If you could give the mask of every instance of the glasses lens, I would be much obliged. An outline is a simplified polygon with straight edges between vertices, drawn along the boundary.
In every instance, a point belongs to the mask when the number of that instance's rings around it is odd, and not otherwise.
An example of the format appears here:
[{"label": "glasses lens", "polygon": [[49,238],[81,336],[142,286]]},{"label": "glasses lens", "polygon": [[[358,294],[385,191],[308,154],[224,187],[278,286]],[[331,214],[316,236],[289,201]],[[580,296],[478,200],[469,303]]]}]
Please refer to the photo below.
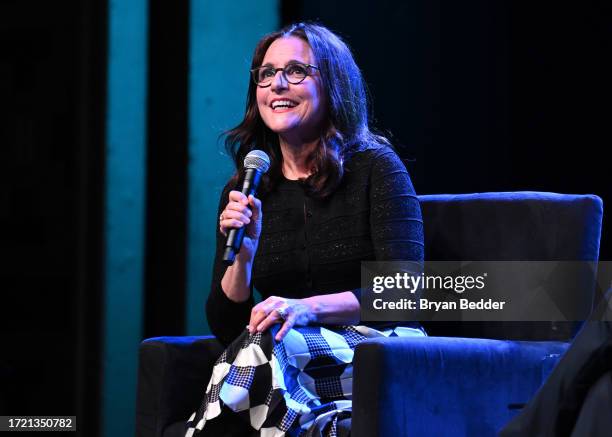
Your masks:
[{"label": "glasses lens", "polygon": [[[308,66],[303,64],[291,64],[282,69],[281,69],[284,77],[290,84],[300,84],[308,75]],[[260,86],[266,86],[270,84],[276,75],[278,70],[268,66],[266,66],[253,70],[253,78],[256,84]]]},{"label": "glasses lens", "polygon": [[270,82],[275,75],[274,69],[267,67],[261,67],[254,71],[254,78],[256,83],[260,85],[264,85]]},{"label": "glasses lens", "polygon": [[296,84],[301,82],[305,79],[308,74],[307,67],[301,64],[292,64],[287,66],[284,70],[285,76],[287,80],[291,83]]}]

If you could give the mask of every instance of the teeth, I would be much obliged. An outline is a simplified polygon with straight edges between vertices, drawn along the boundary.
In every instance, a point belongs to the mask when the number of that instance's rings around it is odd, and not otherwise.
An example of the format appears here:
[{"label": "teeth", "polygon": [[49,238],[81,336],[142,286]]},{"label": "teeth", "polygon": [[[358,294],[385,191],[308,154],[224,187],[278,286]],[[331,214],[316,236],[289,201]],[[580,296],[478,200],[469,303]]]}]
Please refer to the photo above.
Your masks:
[{"label": "teeth", "polygon": [[272,103],[272,109],[276,109],[280,107],[292,107],[296,106],[296,104],[288,100],[279,100]]}]

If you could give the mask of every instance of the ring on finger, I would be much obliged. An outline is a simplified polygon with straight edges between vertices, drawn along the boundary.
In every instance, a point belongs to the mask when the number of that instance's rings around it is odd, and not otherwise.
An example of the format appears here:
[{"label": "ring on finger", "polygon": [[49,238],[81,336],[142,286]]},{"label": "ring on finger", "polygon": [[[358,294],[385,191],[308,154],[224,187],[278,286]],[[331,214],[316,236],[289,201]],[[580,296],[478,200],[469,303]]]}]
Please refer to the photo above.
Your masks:
[{"label": "ring on finger", "polygon": [[288,315],[287,313],[288,307],[284,306],[286,307],[281,307],[275,309],[282,320],[286,320]]}]

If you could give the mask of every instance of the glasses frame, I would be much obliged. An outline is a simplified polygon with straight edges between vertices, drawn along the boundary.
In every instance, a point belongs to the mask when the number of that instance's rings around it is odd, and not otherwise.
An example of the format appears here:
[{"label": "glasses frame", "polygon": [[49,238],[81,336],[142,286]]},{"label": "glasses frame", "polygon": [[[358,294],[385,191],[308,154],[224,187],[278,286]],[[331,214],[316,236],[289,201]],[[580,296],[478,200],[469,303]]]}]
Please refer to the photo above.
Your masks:
[{"label": "glasses frame", "polygon": [[[295,85],[302,83],[307,77],[311,76],[310,67],[320,71],[319,67],[311,64],[297,62],[293,62],[281,68],[274,68],[270,66],[261,66],[250,70],[252,79],[256,85],[261,88],[265,88],[271,86],[272,82],[278,71],[282,71],[282,75],[286,82]],[[289,67],[295,65],[304,66],[307,73],[302,79],[297,82],[293,82],[288,79],[285,73],[285,69]],[[269,78],[271,82],[265,85],[261,85],[257,82],[256,73],[263,68],[269,69],[274,71],[274,77]]]}]

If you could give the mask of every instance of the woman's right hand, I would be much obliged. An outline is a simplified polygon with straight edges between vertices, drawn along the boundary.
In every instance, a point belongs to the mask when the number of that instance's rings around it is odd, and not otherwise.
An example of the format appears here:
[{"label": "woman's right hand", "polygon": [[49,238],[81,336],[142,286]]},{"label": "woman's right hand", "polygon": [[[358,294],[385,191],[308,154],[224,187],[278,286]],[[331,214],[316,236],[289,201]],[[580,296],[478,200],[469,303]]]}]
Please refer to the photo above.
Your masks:
[{"label": "woman's right hand", "polygon": [[262,213],[260,200],[251,195],[247,198],[244,194],[239,191],[234,190],[229,192],[229,201],[225,208],[221,214],[219,222],[219,228],[221,233],[226,236],[230,229],[246,226],[244,237],[239,255],[242,254],[247,255],[252,259],[255,254],[261,232]]}]

